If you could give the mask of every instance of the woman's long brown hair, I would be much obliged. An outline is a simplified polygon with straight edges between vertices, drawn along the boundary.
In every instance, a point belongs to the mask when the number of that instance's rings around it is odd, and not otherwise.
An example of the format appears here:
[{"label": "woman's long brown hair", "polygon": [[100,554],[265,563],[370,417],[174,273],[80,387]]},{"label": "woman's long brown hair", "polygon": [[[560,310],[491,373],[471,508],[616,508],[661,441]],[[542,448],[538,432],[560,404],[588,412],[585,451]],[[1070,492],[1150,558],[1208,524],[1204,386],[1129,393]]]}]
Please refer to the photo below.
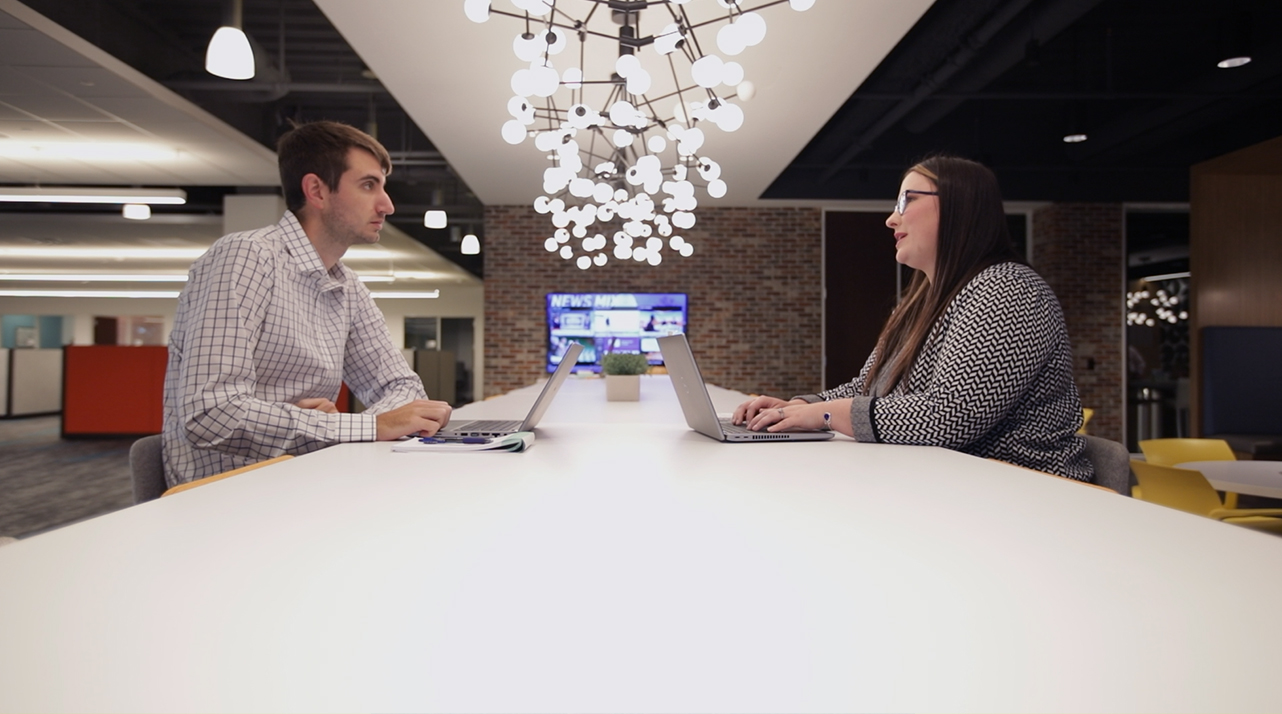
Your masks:
[{"label": "woman's long brown hair", "polygon": [[907,290],[907,295],[890,316],[878,340],[877,355],[864,384],[864,393],[868,395],[884,371],[888,392],[906,380],[932,328],[958,293],[981,271],[997,263],[1019,260],[1012,246],[997,179],[989,169],[974,161],[948,156],[934,156],[910,168],[905,174],[915,172],[931,180],[939,194],[940,213],[934,283],[927,280],[924,272],[916,271]]}]

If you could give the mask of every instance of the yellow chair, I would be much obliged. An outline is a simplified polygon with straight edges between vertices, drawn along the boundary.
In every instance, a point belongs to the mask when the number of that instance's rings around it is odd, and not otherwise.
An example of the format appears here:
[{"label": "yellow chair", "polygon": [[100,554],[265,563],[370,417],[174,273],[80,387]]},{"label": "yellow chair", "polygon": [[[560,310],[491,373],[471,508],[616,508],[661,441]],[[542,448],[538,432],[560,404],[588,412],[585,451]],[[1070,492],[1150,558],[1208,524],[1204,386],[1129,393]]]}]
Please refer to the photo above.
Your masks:
[{"label": "yellow chair", "polygon": [[1199,471],[1160,465],[1138,460],[1131,460],[1131,466],[1142,489],[1140,499],[1187,512],[1254,529],[1282,534],[1282,509],[1246,509],[1224,508],[1216,491]]},{"label": "yellow chair", "polygon": [[167,496],[211,483],[293,458],[293,456],[287,454],[253,464],[175,486],[165,491],[160,497]]},{"label": "yellow chair", "polygon": [[[1226,441],[1218,439],[1178,438],[1163,438],[1139,441],[1139,446],[1148,463],[1164,466],[1175,466],[1181,463],[1196,461],[1236,460],[1236,456]],[[1225,493],[1223,507],[1232,509],[1237,507],[1237,493]]]},{"label": "yellow chair", "polygon": [[1082,408],[1083,416],[1083,420],[1082,425],[1076,433],[1079,434],[1084,435],[1088,434],[1087,425],[1093,416],[1094,410],[1091,408]]}]

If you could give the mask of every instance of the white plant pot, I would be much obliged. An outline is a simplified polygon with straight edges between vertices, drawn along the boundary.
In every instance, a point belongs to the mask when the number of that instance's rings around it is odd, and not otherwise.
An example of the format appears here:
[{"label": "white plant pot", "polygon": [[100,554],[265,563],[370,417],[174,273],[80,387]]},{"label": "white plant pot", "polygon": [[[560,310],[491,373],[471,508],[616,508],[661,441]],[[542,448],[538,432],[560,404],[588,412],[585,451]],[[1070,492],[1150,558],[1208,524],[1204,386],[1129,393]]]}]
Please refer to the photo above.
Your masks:
[{"label": "white plant pot", "polygon": [[639,401],[640,391],[640,375],[605,375],[607,401]]}]

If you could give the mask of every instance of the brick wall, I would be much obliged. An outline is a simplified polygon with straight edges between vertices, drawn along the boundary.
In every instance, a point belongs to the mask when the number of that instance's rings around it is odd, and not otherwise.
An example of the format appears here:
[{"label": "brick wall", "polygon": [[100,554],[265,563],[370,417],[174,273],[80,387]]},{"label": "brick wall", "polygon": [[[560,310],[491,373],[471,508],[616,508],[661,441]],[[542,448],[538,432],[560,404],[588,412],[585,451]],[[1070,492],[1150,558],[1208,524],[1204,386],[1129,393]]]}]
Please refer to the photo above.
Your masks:
[{"label": "brick wall", "polygon": [[1075,376],[1083,406],[1096,410],[1088,428],[1091,434],[1123,442],[1124,409],[1123,380],[1125,364],[1123,343],[1125,271],[1122,205],[1114,204],[1055,204],[1035,212],[1033,218],[1033,264],[1056,294],[1063,308],[1075,358]]},{"label": "brick wall", "polygon": [[496,206],[485,209],[485,343],[486,395],[504,393],[542,378],[546,356],[545,293],[552,292],[684,292],[689,295],[689,339],[707,381],[734,390],[788,396],[817,390],[821,384],[822,283],[821,233],[822,211],[809,208],[699,208],[695,227],[683,233],[696,247],[690,258],[670,257],[668,250],[660,267],[611,259],[606,266],[583,270],[544,249],[544,242],[553,229],[547,216],[522,206]]}]

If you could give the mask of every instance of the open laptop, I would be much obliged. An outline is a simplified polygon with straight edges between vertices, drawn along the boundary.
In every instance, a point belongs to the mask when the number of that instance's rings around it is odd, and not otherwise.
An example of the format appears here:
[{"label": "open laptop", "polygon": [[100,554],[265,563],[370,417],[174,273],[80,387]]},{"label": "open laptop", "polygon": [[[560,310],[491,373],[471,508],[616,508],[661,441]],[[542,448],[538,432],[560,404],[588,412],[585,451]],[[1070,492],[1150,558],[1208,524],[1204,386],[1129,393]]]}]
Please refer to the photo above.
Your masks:
[{"label": "open laptop", "polygon": [[718,418],[684,333],[657,338],[670,377],[689,426],[696,431],[716,440],[732,443],[778,441],[814,441],[832,439],[834,434],[828,431],[786,431],[782,432],[752,431],[743,426],[733,424],[730,420]]},{"label": "open laptop", "polygon": [[437,436],[467,436],[490,437],[505,436],[516,432],[533,430],[546,411],[561,386],[572,371],[584,346],[577,342],[572,342],[564,353],[556,370],[547,381],[524,420],[476,420],[457,424],[450,424]]}]

